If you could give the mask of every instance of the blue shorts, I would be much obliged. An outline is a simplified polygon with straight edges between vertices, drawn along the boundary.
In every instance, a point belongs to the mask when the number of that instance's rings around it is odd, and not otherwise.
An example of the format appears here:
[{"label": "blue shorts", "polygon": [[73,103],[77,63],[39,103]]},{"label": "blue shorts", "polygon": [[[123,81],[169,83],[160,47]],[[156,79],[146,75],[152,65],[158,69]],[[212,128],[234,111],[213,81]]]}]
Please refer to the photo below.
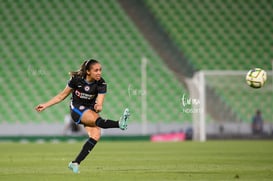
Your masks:
[{"label": "blue shorts", "polygon": [[95,111],[94,108],[94,106],[90,106],[86,107],[88,106],[78,105],[73,105],[71,101],[70,108],[70,113],[73,120],[76,124],[81,124],[81,119],[83,114],[86,110],[90,110]]}]

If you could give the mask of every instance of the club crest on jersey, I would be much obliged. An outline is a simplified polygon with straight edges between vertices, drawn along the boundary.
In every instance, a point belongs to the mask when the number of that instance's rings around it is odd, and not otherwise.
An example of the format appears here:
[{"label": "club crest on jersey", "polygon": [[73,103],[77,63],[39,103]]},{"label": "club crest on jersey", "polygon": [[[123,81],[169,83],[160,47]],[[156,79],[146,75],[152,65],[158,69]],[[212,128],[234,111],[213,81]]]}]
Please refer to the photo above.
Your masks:
[{"label": "club crest on jersey", "polygon": [[90,89],[90,87],[89,86],[85,86],[84,89],[85,91],[89,91]]}]

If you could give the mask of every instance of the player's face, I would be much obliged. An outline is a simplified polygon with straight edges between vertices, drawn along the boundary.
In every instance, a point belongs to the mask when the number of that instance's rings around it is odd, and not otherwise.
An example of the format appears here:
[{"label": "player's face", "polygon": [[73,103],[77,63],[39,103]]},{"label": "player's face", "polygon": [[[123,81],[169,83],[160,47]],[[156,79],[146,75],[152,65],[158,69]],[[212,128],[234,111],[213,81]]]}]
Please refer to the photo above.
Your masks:
[{"label": "player's face", "polygon": [[88,71],[87,69],[87,77],[88,75],[91,79],[96,80],[100,80],[101,78],[102,69],[100,64],[99,63],[95,63],[97,64],[92,65]]}]

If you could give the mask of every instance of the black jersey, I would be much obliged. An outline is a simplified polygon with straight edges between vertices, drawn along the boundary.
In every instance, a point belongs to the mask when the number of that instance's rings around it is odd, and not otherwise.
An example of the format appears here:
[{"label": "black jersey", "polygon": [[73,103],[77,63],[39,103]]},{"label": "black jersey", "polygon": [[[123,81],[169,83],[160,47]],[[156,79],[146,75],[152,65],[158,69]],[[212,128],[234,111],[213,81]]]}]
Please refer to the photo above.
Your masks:
[{"label": "black jersey", "polygon": [[69,80],[68,85],[69,87],[73,89],[72,98],[72,104],[75,105],[81,105],[89,107],[92,106],[92,108],[95,104],[96,99],[98,94],[105,94],[107,91],[107,85],[103,78],[99,79],[101,80],[91,82],[87,82],[84,78],[78,76],[74,76]]}]

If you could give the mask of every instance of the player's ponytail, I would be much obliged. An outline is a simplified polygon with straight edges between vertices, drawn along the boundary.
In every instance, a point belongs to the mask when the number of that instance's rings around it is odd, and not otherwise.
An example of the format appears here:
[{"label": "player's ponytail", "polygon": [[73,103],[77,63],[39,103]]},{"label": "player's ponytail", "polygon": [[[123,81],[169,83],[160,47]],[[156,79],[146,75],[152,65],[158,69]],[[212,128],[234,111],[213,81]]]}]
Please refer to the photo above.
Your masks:
[{"label": "player's ponytail", "polygon": [[95,63],[99,63],[97,60],[91,59],[90,60],[84,61],[81,65],[79,69],[80,70],[74,71],[69,72],[70,76],[73,76],[71,77],[75,76],[86,77],[86,71],[90,69],[92,65],[97,64]]}]

